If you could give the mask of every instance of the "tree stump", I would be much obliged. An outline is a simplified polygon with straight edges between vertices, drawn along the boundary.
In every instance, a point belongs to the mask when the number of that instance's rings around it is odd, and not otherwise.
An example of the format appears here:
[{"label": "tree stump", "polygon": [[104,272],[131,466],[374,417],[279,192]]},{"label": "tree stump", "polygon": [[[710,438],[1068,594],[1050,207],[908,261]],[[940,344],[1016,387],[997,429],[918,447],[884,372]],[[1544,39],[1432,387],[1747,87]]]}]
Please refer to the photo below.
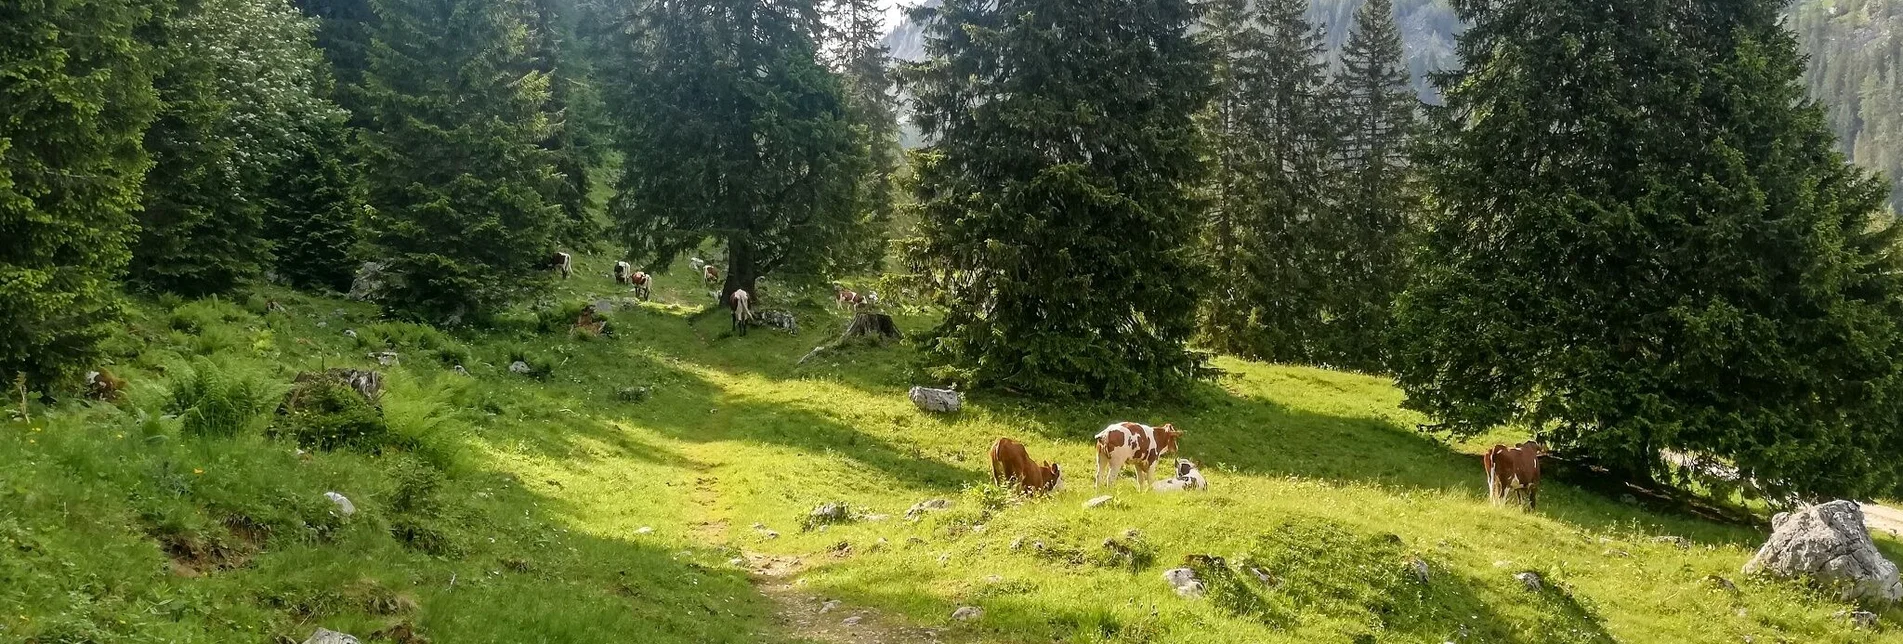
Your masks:
[{"label": "tree stump", "polygon": [[841,340],[857,337],[871,337],[897,339],[902,338],[902,334],[891,317],[887,314],[867,312],[857,312],[842,336]]}]

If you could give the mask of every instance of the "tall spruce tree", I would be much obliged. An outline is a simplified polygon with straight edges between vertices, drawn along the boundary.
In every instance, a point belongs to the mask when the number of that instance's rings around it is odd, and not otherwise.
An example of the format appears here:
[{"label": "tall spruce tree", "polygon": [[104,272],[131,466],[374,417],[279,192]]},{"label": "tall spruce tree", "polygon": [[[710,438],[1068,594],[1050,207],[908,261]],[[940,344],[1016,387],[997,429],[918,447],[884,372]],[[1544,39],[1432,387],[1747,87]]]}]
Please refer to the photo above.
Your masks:
[{"label": "tall spruce tree", "polygon": [[1468,67],[1439,79],[1447,101],[1425,163],[1437,200],[1420,275],[1399,309],[1400,338],[1408,340],[1397,369],[1411,407],[1428,412],[1442,429],[1468,435],[1502,423],[1524,422],[1557,446],[1639,474],[1658,470],[1660,449],[1682,450],[1726,459],[1771,492],[1856,496],[1897,493],[1902,448],[1903,287],[1893,220],[1876,214],[1887,191],[1882,183],[1846,164],[1801,84],[1801,55],[1778,23],[1776,0],[1594,3],[1559,0],[1464,0],[1455,4],[1472,25],[1459,42]]},{"label": "tall spruce tree", "polygon": [[530,10],[531,56],[549,80],[549,136],[542,142],[561,178],[550,194],[551,201],[560,206],[563,219],[556,235],[558,240],[567,246],[585,246],[597,241],[603,231],[594,218],[596,206],[594,173],[603,163],[607,145],[601,136],[603,111],[594,83],[592,69],[576,35],[576,9],[573,2],[561,0],[529,0]]},{"label": "tall spruce tree", "polygon": [[360,176],[344,152],[350,148],[350,131],[341,116],[310,124],[313,131],[285,162],[277,168],[265,202],[267,236],[272,240],[276,273],[291,284],[304,288],[326,288],[340,292],[349,290],[360,249],[361,227],[367,209]]},{"label": "tall spruce tree", "polygon": [[1127,399],[1175,392],[1205,372],[1203,357],[1184,346],[1193,331],[1197,272],[1192,240],[1200,207],[1193,189],[1206,175],[1194,116],[1211,96],[1209,51],[1188,33],[1195,20],[1195,7],[1187,0],[948,0],[936,10],[927,35],[927,59],[904,72],[917,101],[916,121],[929,144],[918,158],[916,186],[929,279],[949,309],[928,350],[941,375],[976,386],[1051,396],[1094,396]]},{"label": "tall spruce tree", "polygon": [[24,373],[33,388],[45,388],[92,365],[99,341],[116,321],[116,279],[127,264],[142,180],[150,162],[139,141],[156,111],[150,50],[134,33],[151,23],[154,4],[116,0],[72,0],[63,2],[0,3],[0,69],[6,70],[0,93],[7,115],[0,122],[0,372],[8,378]]},{"label": "tall spruce tree", "polygon": [[155,124],[145,133],[145,147],[155,158],[139,220],[142,230],[134,250],[133,279],[154,288],[187,293],[219,292],[263,272],[270,257],[265,237],[262,201],[278,167],[306,142],[311,123],[336,116],[338,109],[324,98],[321,56],[312,43],[314,24],[283,0],[187,0],[151,34],[164,71],[155,81],[163,107]]},{"label": "tall spruce tree", "polygon": [[1323,264],[1334,259],[1324,248],[1335,109],[1328,82],[1324,35],[1306,16],[1310,5],[1304,0],[1264,0],[1246,7],[1212,10],[1207,20],[1220,51],[1224,85],[1218,107],[1227,120],[1214,130],[1218,196],[1206,237],[1217,246],[1206,248],[1224,280],[1214,285],[1216,296],[1206,302],[1201,327],[1203,340],[1218,350],[1249,356],[1288,361],[1316,360],[1327,289]]},{"label": "tall spruce tree", "polygon": [[484,317],[546,275],[538,270],[553,251],[553,238],[563,215],[546,196],[560,180],[542,143],[549,137],[548,78],[530,55],[529,9],[520,1],[442,2],[435,0],[377,0],[378,24],[365,83],[373,126],[362,134],[370,199],[376,211],[370,221],[371,238],[391,278],[376,297],[387,308],[405,316],[445,322]]},{"label": "tall spruce tree", "polygon": [[1408,227],[1416,209],[1406,155],[1420,105],[1411,86],[1391,0],[1368,0],[1355,15],[1355,26],[1342,51],[1335,81],[1340,129],[1332,178],[1336,181],[1320,244],[1323,255],[1316,268],[1324,288],[1318,295],[1325,307],[1315,359],[1324,363],[1372,371],[1384,371],[1389,361],[1388,334],[1393,303],[1407,282]]},{"label": "tall spruce tree", "polygon": [[833,69],[843,77],[848,112],[871,162],[862,178],[855,210],[857,219],[845,247],[831,259],[830,266],[813,267],[819,272],[835,273],[877,267],[884,257],[896,208],[897,189],[896,180],[904,161],[899,142],[898,101],[892,76],[892,60],[883,41],[882,9],[878,0],[829,0],[827,6],[829,32],[827,58]]},{"label": "tall spruce tree", "polygon": [[614,40],[617,77],[612,81],[624,168],[611,209],[632,255],[656,269],[712,238],[726,248],[726,273],[722,297],[737,289],[755,291],[757,278],[777,270],[799,270],[821,265],[851,239],[859,184],[868,163],[866,150],[855,133],[841,81],[819,61],[820,15],[814,3],[758,0],[689,0],[643,4],[617,23],[628,25]]}]

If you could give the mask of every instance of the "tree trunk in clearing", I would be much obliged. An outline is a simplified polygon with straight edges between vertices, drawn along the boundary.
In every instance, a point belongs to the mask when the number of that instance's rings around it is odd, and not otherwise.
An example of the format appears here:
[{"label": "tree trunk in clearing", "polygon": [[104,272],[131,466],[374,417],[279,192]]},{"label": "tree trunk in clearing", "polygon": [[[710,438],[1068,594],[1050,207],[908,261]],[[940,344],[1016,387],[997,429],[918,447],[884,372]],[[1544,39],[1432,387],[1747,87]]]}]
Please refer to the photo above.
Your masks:
[{"label": "tree trunk in clearing", "polygon": [[860,312],[855,314],[851,322],[843,335],[842,339],[854,337],[877,337],[897,339],[902,338],[902,334],[897,327],[893,319],[889,315],[881,313]]},{"label": "tree trunk in clearing", "polygon": [[757,305],[757,282],[759,271],[756,254],[750,242],[741,235],[734,235],[728,239],[728,264],[726,268],[725,279],[720,292],[720,301],[722,305],[732,308],[732,293],[736,290],[746,290]]}]

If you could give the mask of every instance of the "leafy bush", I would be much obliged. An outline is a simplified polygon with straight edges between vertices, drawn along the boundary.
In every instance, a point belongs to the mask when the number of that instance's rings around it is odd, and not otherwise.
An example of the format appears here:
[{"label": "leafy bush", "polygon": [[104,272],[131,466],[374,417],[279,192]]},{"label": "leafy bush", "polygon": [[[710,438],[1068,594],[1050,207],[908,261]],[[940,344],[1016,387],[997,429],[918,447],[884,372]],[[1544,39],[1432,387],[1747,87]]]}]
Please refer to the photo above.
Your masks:
[{"label": "leafy bush", "polygon": [[172,308],[168,321],[170,327],[183,332],[196,334],[221,325],[233,323],[248,323],[256,318],[242,307],[220,298],[214,297],[180,304]]},{"label": "leafy bush", "polygon": [[272,427],[272,434],[293,439],[304,447],[326,450],[347,448],[375,452],[390,444],[391,436],[380,410],[347,385],[330,378],[318,378],[297,385],[280,410],[279,417]]},{"label": "leafy bush", "polygon": [[583,310],[590,304],[583,302],[568,302],[557,305],[540,307],[536,309],[536,329],[542,333],[564,333],[571,329]]},{"label": "leafy bush", "polygon": [[200,357],[189,366],[174,367],[170,381],[170,394],[164,410],[177,415],[186,434],[194,436],[233,437],[261,428],[284,387],[256,374],[230,366],[221,366]]}]

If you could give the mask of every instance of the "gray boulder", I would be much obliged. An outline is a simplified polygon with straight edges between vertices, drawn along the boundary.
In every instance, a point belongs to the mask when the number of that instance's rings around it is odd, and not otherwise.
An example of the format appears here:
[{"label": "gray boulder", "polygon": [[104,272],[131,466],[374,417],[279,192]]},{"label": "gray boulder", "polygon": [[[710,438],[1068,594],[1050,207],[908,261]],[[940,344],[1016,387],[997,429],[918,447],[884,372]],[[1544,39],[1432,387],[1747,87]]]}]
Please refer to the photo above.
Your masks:
[{"label": "gray boulder", "polygon": [[1894,602],[1903,598],[1903,581],[1899,580],[1898,567],[1880,554],[1869,537],[1860,507],[1852,501],[1838,500],[1776,515],[1773,519],[1773,532],[1765,544],[1743,569],[1746,574],[1762,573],[1785,578],[1806,577],[1837,589],[1841,600],[1848,601],[1861,599]]},{"label": "gray boulder", "polygon": [[920,501],[906,511],[907,518],[917,518],[928,512],[944,510],[950,508],[953,503],[949,500],[940,498]]},{"label": "gray boulder", "polygon": [[946,413],[958,412],[962,405],[962,397],[957,391],[946,389],[937,389],[915,386],[908,392],[908,398],[920,409],[927,412]]},{"label": "gray boulder", "polygon": [[1171,569],[1164,572],[1162,576],[1168,582],[1178,595],[1186,598],[1203,596],[1205,589],[1205,585],[1198,577],[1193,569],[1185,567]]},{"label": "gray boulder", "polygon": [[347,298],[360,301],[366,301],[376,299],[384,289],[388,278],[386,274],[387,265],[379,262],[364,262],[358,269],[355,275]]},{"label": "gray boulder", "polygon": [[303,644],[360,644],[360,640],[353,636],[343,633],[319,627]]}]

